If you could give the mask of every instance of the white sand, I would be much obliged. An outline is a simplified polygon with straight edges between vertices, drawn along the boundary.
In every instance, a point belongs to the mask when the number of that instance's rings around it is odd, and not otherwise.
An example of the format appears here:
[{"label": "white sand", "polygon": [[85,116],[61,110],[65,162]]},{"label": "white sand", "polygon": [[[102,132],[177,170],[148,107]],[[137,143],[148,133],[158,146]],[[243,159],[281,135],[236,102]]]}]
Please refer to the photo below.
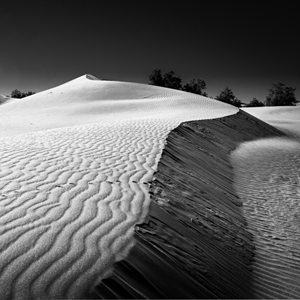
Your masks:
[{"label": "white sand", "polygon": [[286,133],[287,133],[299,139],[300,137],[300,106],[299,105],[295,106],[283,106],[269,107],[247,108],[243,108],[243,110],[279,129]]},{"label": "white sand", "polygon": [[156,170],[168,133],[184,121],[216,118],[236,114],[239,109],[215,100],[179,91],[141,84],[92,80],[86,75],[60,86],[31,96],[20,101],[7,103],[0,107],[0,230],[0,294],[3,299],[79,298],[83,291],[92,287],[109,273],[114,262],[123,258],[132,246],[134,225],[143,221],[147,214],[150,201],[147,185]]},{"label": "white sand", "polygon": [[295,299],[300,297],[300,178],[300,106],[296,107],[269,107],[245,109],[246,111],[278,128],[289,134],[288,137],[272,138],[242,143],[232,154],[232,159],[235,175],[235,187],[244,204],[243,208],[245,216],[249,225],[249,229],[253,234],[256,248],[254,268],[254,284],[257,298],[291,298]]}]

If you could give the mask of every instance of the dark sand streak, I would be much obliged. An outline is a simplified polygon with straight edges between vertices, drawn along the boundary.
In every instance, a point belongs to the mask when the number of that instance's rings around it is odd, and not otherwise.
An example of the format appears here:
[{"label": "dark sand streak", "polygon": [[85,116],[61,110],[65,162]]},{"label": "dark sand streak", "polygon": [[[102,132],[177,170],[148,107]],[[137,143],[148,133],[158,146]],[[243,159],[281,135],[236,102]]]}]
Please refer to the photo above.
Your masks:
[{"label": "dark sand streak", "polygon": [[135,231],[136,246],[132,249],[126,259],[115,264],[114,272],[112,276],[102,281],[87,297],[92,298],[252,298],[254,294],[253,287],[253,263],[255,252],[252,234],[248,231],[247,222],[242,212],[242,202],[234,189],[234,174],[229,155],[240,143],[260,138],[282,136],[283,133],[247,113],[241,111],[235,115],[218,119],[187,122],[183,123],[169,134],[166,146],[158,166],[158,170],[150,186],[150,192],[152,200],[148,217],[144,223],[136,226]]}]

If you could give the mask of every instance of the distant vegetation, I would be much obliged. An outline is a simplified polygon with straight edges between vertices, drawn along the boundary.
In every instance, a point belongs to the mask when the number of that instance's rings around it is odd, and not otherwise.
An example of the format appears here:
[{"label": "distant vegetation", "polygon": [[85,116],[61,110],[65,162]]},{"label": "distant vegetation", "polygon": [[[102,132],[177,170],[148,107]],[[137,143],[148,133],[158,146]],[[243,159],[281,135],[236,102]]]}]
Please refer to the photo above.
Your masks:
[{"label": "distant vegetation", "polygon": [[[228,86],[217,96],[214,99],[239,107],[243,105],[249,107],[274,106],[279,106],[296,105],[299,101],[296,100],[295,94],[296,88],[290,87],[285,86],[285,84],[279,82],[273,84],[266,97],[266,101],[262,102],[255,98],[252,99],[249,104],[245,104],[233,94],[232,90]],[[156,69],[148,76],[150,83],[148,84],[159,86],[175,89],[197,94],[208,97],[213,98],[209,96],[204,90],[206,89],[206,82],[202,79],[193,79],[188,83],[182,86],[182,80],[180,76],[175,76],[175,72],[172,70],[162,75],[161,69]]]},{"label": "distant vegetation", "polygon": [[[193,79],[188,83],[182,86],[182,81],[180,76],[175,76],[175,72],[172,70],[162,75],[161,69],[155,69],[149,76],[150,84],[153,85],[165,87],[184,91],[208,97],[208,94],[204,91],[206,88],[206,82],[202,79]],[[235,106],[241,106],[241,101],[234,96],[232,90],[227,87],[221,92],[219,96],[216,97],[217,100],[231,104]]]},{"label": "distant vegetation", "polygon": [[260,107],[264,106],[264,103],[255,98],[253,98],[247,106],[248,107]]},{"label": "distant vegetation", "polygon": [[26,93],[27,92],[22,92],[16,89],[12,91],[11,96],[13,98],[22,98],[35,94],[35,92],[29,91]]},{"label": "distant vegetation", "polygon": [[209,95],[205,92],[202,91],[205,89],[206,89],[206,84],[204,80],[200,79],[192,79],[189,83],[185,84],[182,89],[184,91],[201,95],[206,97]]},{"label": "distant vegetation", "polygon": [[284,86],[286,85],[280,82],[278,82],[273,84],[266,98],[266,106],[285,106],[296,105],[297,101],[295,97],[295,94],[296,88]]},{"label": "distant vegetation", "polygon": [[200,79],[193,79],[188,83],[186,83],[183,87],[182,85],[182,81],[180,77],[181,76],[175,76],[175,72],[171,70],[163,75],[162,76],[161,69],[155,69],[149,76],[150,84],[153,85],[185,91],[205,96],[208,94],[202,91],[206,88],[206,84],[204,80]]},{"label": "distant vegetation", "polygon": [[230,88],[226,87],[223,91],[221,91],[220,95],[216,96],[216,98],[215,99],[220,101],[223,102],[233,105],[237,107],[241,107],[242,102],[235,96]]}]

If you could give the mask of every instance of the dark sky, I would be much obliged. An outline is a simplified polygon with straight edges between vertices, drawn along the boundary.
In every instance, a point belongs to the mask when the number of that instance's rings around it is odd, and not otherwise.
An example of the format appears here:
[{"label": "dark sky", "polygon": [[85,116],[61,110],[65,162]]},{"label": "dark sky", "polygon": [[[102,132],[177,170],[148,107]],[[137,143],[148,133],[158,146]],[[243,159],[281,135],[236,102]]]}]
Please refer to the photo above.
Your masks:
[{"label": "dark sky", "polygon": [[206,81],[208,95],[215,96],[227,86],[232,89],[234,94],[243,101],[248,102],[254,97],[263,101],[271,84],[278,81],[297,88],[296,97],[300,99],[300,45],[299,41],[300,19],[296,1],[213,1],[167,0],[151,1],[143,0],[45,1],[10,1],[1,4],[0,15],[0,94],[9,94],[14,89],[40,91],[58,85],[87,73],[104,79],[148,83],[148,76],[154,68],[161,68],[164,73],[172,69],[186,82],[193,78],[201,78]]}]

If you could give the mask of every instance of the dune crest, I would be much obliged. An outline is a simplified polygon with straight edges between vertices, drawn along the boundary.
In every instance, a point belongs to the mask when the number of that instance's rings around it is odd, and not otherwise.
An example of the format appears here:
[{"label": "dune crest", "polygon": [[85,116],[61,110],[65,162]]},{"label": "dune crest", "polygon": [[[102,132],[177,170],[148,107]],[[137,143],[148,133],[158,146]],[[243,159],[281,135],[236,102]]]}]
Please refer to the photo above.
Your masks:
[{"label": "dune crest", "polygon": [[238,109],[221,102],[215,100],[189,93],[155,86],[135,83],[94,80],[90,80],[84,75],[54,88],[38,93],[17,101],[8,103],[4,106],[0,106],[0,137],[9,136],[18,134],[91,123],[111,124],[113,122],[126,120],[149,119],[161,118],[166,119],[172,119],[177,118],[180,122],[186,118],[199,119],[210,119],[236,113]]},{"label": "dune crest", "polygon": [[78,298],[111,271],[113,263],[125,257],[133,244],[134,225],[143,221],[147,214],[150,201],[148,190],[153,174],[156,170],[168,133],[184,121],[217,118],[238,113],[238,109],[221,102],[192,94],[153,86],[131,83],[91,80],[84,75],[76,79],[52,89],[33,95],[22,101],[0,107],[1,132],[0,145],[0,195],[1,199],[0,220],[1,241],[0,264],[0,292],[2,299],[21,299]]},{"label": "dune crest", "polygon": [[100,79],[90,74],[87,74],[85,75],[87,79],[94,80],[100,80]]}]

